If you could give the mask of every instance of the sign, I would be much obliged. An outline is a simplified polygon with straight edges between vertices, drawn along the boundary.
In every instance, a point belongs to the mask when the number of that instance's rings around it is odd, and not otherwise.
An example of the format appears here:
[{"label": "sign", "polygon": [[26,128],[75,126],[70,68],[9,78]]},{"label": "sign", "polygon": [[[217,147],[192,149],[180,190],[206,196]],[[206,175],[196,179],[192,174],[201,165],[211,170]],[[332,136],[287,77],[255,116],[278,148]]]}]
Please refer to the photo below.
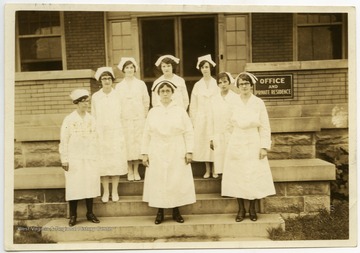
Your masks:
[{"label": "sign", "polygon": [[262,98],[292,98],[294,97],[293,90],[293,81],[292,74],[287,74],[289,75],[268,75],[264,76],[260,75],[257,75],[258,80],[254,88],[254,94],[259,97]]}]

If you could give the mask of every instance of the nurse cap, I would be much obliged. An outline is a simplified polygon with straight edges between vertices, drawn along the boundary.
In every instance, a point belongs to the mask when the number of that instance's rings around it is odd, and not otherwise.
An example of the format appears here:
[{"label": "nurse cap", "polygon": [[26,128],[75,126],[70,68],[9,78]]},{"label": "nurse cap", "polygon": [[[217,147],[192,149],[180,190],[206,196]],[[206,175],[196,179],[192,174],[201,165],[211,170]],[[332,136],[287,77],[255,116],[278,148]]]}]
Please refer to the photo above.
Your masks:
[{"label": "nurse cap", "polygon": [[198,57],[198,59],[197,63],[196,68],[199,69],[199,65],[202,61],[206,61],[210,63],[213,66],[211,67],[215,67],[216,65],[216,64],[212,59],[210,54],[209,54],[202,56]]},{"label": "nurse cap", "polygon": [[110,67],[101,67],[99,68],[98,68],[94,76],[96,80],[100,81],[99,80],[100,76],[105,72],[109,72],[115,80],[115,74],[114,76],[113,69]]},{"label": "nurse cap", "polygon": [[163,55],[162,57],[161,55],[155,63],[155,64],[158,68],[159,66],[164,59],[167,58],[171,59],[172,60],[177,64],[179,64],[180,59],[175,57],[171,55]]},{"label": "nurse cap", "polygon": [[85,96],[89,96],[89,92],[87,90],[83,89],[76,89],[72,91],[70,95],[71,99],[74,101],[80,98]]},{"label": "nurse cap", "polygon": [[156,84],[155,85],[152,89],[153,92],[157,93],[158,89],[162,83],[163,84],[166,83],[173,87],[174,90],[178,87],[170,81],[166,80],[163,80],[158,83]]},{"label": "nurse cap", "polygon": [[246,72],[242,72],[238,74],[235,80],[235,84],[237,87],[237,82],[239,78],[239,76],[244,74],[245,75],[249,76],[249,77],[251,80],[253,85],[255,85],[258,80],[258,78],[254,75],[252,73]]},{"label": "nurse cap", "polygon": [[132,63],[133,63],[134,67],[135,67],[135,71],[139,70],[138,69],[138,66],[134,58],[132,57],[122,57],[120,60],[120,61],[117,67],[122,71],[125,63],[129,61]]},{"label": "nurse cap", "polygon": [[235,80],[229,72],[223,72],[221,73],[225,73],[228,77],[230,81],[230,84],[234,84]]}]

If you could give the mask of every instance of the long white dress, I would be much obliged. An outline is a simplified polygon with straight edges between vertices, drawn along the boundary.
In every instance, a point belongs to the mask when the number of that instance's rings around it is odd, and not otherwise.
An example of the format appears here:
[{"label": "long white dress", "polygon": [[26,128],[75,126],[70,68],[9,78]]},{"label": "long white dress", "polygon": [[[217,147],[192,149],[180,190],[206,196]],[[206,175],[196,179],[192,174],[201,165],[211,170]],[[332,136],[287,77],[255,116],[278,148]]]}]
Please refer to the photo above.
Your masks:
[{"label": "long white dress", "polygon": [[215,173],[219,174],[223,172],[224,162],[225,153],[230,136],[229,127],[230,123],[230,119],[233,111],[240,99],[240,96],[229,90],[225,96],[222,96],[220,92],[212,98],[213,124],[213,137],[212,137],[214,148],[214,167]]},{"label": "long white dress", "polygon": [[146,116],[148,112],[150,103],[150,98],[147,89],[146,85],[143,81],[138,79],[134,77],[131,81],[124,79],[116,85],[115,90],[119,92],[121,104],[121,114],[122,124],[124,132],[126,144],[127,154],[127,160],[129,161],[141,159],[141,145],[142,137]]},{"label": "long white dress", "polygon": [[77,111],[73,111],[72,113],[65,117],[61,127],[59,150],[62,163],[68,163],[69,167],[68,171],[65,171],[65,199],[68,201],[95,197],[100,196],[100,177],[98,173],[98,166],[97,159],[98,157],[96,125],[95,119],[87,112],[84,117],[80,116]]},{"label": "long white dress", "polygon": [[[168,79],[165,79],[164,75],[161,76],[153,82],[152,89],[152,91],[156,84],[160,82],[160,81],[167,80],[171,82],[177,87],[172,96],[172,100],[177,104],[187,110],[187,109],[189,105],[189,97],[185,81],[183,78],[175,74],[173,74],[172,78]],[[151,103],[153,107],[157,106],[160,102],[160,98],[158,94],[153,91],[152,92],[152,101]]]},{"label": "long white dress", "polygon": [[195,191],[191,165],[185,163],[185,153],[193,151],[193,130],[191,122],[186,112],[183,108],[172,103],[165,108],[161,103],[150,110],[145,125],[142,146],[142,154],[148,154],[149,158],[149,167],[146,168],[144,186],[143,201],[148,202],[150,207],[165,208],[171,208],[194,203],[196,202]]},{"label": "long white dress", "polygon": [[101,176],[115,176],[127,174],[127,160],[126,145],[121,120],[121,106],[119,94],[114,89],[108,94],[104,93],[102,89],[92,95],[92,114],[96,119],[99,138],[100,168],[99,168]]},{"label": "long white dress", "polygon": [[213,123],[211,103],[212,98],[218,94],[219,90],[216,80],[212,77],[208,87],[202,77],[198,82],[196,82],[192,91],[189,110],[191,119],[194,127],[194,148],[193,159],[194,161],[209,162],[213,162],[213,152],[210,148],[210,143],[213,133]]},{"label": "long white dress", "polygon": [[270,149],[271,143],[271,131],[267,111],[263,101],[252,94],[247,103],[243,103],[241,99],[231,118],[231,123],[233,127],[232,133],[228,145],[225,157],[222,181],[222,196],[227,196],[248,199],[260,199],[267,196],[275,194],[275,190],[272,176],[267,157],[263,159],[259,159],[260,148],[265,148]]}]

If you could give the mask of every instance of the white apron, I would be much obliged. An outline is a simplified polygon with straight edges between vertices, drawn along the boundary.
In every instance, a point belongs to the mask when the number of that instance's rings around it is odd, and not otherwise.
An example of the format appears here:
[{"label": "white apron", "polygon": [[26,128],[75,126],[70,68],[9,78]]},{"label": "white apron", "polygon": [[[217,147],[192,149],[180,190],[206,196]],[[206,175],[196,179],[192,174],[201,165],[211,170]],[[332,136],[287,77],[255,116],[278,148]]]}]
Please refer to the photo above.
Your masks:
[{"label": "white apron", "polygon": [[127,155],[127,160],[129,161],[141,159],[141,143],[142,137],[146,116],[149,110],[150,98],[147,89],[146,84],[142,81],[134,77],[132,81],[128,81],[125,79],[118,83],[115,88],[119,93],[121,101],[121,117],[124,134],[126,143]]},{"label": "white apron", "polygon": [[126,145],[121,120],[121,107],[119,94],[113,89],[109,94],[105,94],[102,89],[92,95],[92,114],[96,119],[99,138],[100,168],[100,176],[114,176],[127,174],[127,160]]},{"label": "white apron", "polygon": [[190,110],[189,109],[191,119],[194,127],[194,147],[193,160],[203,162],[213,162],[213,152],[210,147],[210,142],[213,135],[213,123],[211,103],[212,98],[219,93],[219,89],[217,85],[216,80],[212,78],[208,89],[202,77],[195,85],[191,95]]},{"label": "white apron", "polygon": [[222,181],[222,196],[227,196],[248,199],[260,199],[275,194],[275,190],[272,176],[267,157],[260,160],[259,157],[260,148],[265,148],[270,149],[271,142],[269,121],[267,112],[264,104],[262,100],[252,95],[246,104],[241,101],[231,117],[231,121],[233,128],[230,140],[226,151]]},{"label": "white apron", "polygon": [[145,127],[142,148],[142,154],[148,154],[150,166],[146,168],[144,187],[143,201],[148,202],[150,207],[163,208],[171,208],[191,204],[196,202],[195,191],[191,165],[185,163],[185,153],[192,152],[193,146],[193,131],[191,122],[185,110],[178,106],[171,104],[167,107],[163,107],[161,103],[149,111]]},{"label": "white apron", "polygon": [[92,198],[100,196],[100,177],[98,173],[97,154],[97,136],[95,119],[89,114],[87,112],[84,118],[80,117],[77,111],[74,111],[64,119],[61,129],[61,133],[59,149],[62,164],[63,163],[68,163],[69,167],[68,171],[65,171],[65,197],[66,201],[83,199],[88,198]]},{"label": "white apron", "polygon": [[219,174],[223,172],[224,162],[225,153],[230,136],[229,128],[232,111],[240,99],[239,95],[236,94],[230,90],[224,98],[220,93],[213,97],[212,102],[212,106],[214,129],[213,138],[214,152],[213,150],[214,158],[214,167],[215,173]]}]

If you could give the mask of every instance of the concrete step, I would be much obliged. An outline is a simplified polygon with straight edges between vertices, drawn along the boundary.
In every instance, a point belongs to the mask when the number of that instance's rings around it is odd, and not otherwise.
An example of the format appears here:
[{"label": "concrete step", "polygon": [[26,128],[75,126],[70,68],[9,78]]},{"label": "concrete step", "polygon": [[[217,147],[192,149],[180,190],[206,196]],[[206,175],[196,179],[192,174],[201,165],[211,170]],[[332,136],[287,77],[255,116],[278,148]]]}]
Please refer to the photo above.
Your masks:
[{"label": "concrete step", "polygon": [[[220,193],[221,191],[221,176],[217,178],[216,179],[212,178],[205,179],[201,177],[194,177],[195,191],[200,194],[205,193]],[[118,192],[119,196],[129,196],[142,195],[143,193],[144,177],[142,177],[142,180],[138,181],[127,181],[126,177],[121,177],[118,188]]]},{"label": "concrete step", "polygon": [[181,241],[186,238],[190,240],[196,241],[200,239],[203,241],[207,239],[214,240],[224,238],[267,238],[268,234],[267,229],[281,227],[285,230],[285,224],[283,219],[277,214],[259,214],[257,222],[252,222],[247,218],[241,222],[235,222],[235,214],[210,214],[208,215],[183,215],[185,222],[181,224],[174,222],[170,216],[165,216],[164,222],[158,226],[154,224],[155,216],[140,216],[118,217],[101,217],[98,224],[91,223],[84,218],[79,217],[77,225],[73,227],[68,227],[68,219],[56,219],[51,221],[42,227],[42,236],[47,238],[56,242],[83,242],[88,241],[93,242],[104,241],[135,240],[140,239],[143,241],[167,240],[170,238]]},{"label": "concrete step", "polygon": [[[96,215],[100,217],[114,217],[139,216],[156,215],[157,209],[149,207],[147,203],[142,201],[142,196],[120,196],[119,201],[115,202],[110,201],[106,203],[103,203],[100,198],[96,198],[93,206],[93,210]],[[180,207],[181,214],[225,214],[237,212],[238,207],[236,199],[233,198],[221,197],[219,193],[215,193],[211,194],[196,194],[196,203]],[[78,216],[84,216],[86,212],[85,204],[79,201],[78,208]],[[171,214],[171,209],[165,211],[165,213]]]}]

